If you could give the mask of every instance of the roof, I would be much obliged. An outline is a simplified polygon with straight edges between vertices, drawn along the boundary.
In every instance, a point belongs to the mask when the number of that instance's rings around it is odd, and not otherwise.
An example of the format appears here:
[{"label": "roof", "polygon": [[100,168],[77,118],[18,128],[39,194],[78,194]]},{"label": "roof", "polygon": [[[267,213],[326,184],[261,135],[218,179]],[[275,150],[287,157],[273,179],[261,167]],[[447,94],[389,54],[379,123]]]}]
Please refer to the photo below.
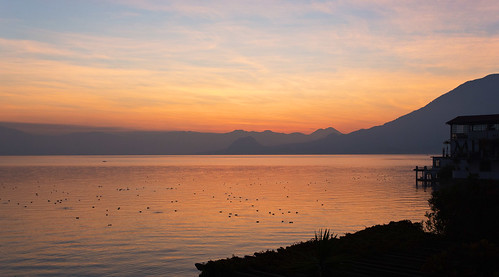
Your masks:
[{"label": "roof", "polygon": [[464,124],[462,125],[469,124],[495,124],[499,123],[499,114],[492,114],[488,115],[481,115],[463,116],[459,116],[445,123],[450,125],[457,124]]}]

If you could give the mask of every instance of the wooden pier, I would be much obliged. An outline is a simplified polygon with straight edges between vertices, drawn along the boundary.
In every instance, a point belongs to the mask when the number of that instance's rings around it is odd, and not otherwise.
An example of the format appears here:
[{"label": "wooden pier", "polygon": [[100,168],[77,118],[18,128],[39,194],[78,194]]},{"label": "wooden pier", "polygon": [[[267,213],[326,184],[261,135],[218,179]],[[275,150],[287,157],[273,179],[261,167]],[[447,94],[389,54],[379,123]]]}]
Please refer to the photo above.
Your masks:
[{"label": "wooden pier", "polygon": [[416,186],[420,184],[420,183],[424,186],[430,186],[434,185],[439,182],[438,181],[438,169],[434,169],[433,167],[428,168],[427,166],[421,167],[415,166],[417,167],[413,170],[416,172]]}]

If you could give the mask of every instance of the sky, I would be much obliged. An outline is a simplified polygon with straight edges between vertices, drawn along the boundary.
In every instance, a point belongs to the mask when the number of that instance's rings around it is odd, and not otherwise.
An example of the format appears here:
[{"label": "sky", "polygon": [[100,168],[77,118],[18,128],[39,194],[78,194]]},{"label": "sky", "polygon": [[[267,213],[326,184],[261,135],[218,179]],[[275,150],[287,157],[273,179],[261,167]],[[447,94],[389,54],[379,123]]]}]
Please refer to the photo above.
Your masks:
[{"label": "sky", "polygon": [[255,0],[251,1],[129,0],[0,0],[0,121],[81,125],[147,130],[187,130],[209,132],[229,132],[233,130],[293,132],[310,133],[319,128],[333,127],[344,133],[383,124],[419,108],[464,82],[499,72],[499,4],[498,0],[452,1],[402,1],[398,0],[346,1]]}]

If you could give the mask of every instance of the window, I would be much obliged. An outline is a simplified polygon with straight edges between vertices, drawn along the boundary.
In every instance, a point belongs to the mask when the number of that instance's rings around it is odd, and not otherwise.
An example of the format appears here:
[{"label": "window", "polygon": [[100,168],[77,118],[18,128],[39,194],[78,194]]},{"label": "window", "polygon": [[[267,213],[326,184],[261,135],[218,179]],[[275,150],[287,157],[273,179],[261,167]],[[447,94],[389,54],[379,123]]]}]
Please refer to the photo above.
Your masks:
[{"label": "window", "polygon": [[438,159],[435,160],[435,165],[434,166],[435,168],[439,168],[440,166],[440,160]]},{"label": "window", "polygon": [[477,125],[472,125],[472,131],[476,132],[481,131],[486,131],[487,129],[487,125],[485,124],[479,124]]},{"label": "window", "polygon": [[468,133],[469,126],[467,125],[452,125],[451,129],[453,134],[459,134]]}]

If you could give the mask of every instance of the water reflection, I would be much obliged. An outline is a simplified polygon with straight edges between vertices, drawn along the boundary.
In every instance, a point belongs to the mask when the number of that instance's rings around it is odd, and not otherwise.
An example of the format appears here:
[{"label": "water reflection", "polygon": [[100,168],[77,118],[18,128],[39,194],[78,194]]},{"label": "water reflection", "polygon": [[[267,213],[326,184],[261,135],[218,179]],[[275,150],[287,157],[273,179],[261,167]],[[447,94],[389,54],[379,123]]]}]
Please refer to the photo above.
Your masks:
[{"label": "water reflection", "polygon": [[355,231],[371,225],[402,219],[423,220],[430,191],[416,190],[411,169],[414,165],[426,160],[427,156],[375,156],[160,156],[10,157],[0,157],[0,225],[1,253],[9,253],[0,257],[1,275],[32,274],[71,275],[146,275],[193,276],[198,275],[193,263],[228,256],[250,254],[256,251],[275,248],[311,238],[318,228],[328,228],[339,234]]}]

